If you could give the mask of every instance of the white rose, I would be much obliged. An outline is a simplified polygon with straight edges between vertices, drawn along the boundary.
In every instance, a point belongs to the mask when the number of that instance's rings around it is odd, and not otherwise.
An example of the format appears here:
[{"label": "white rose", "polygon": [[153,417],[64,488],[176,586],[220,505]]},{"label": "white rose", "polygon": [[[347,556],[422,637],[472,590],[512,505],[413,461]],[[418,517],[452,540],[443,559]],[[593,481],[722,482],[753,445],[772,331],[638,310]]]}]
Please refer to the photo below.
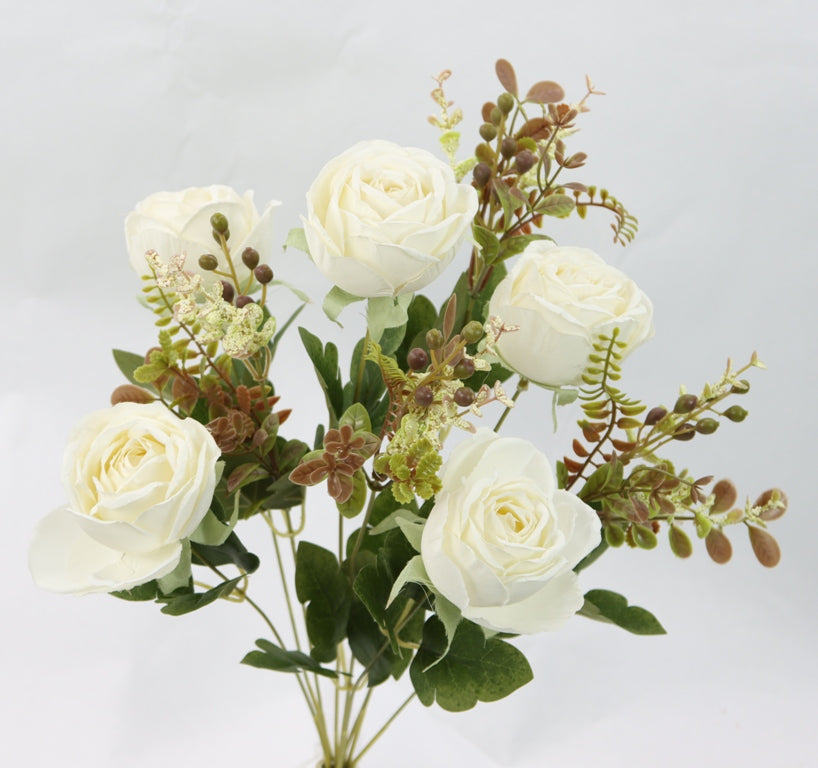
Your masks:
[{"label": "white rose", "polygon": [[311,186],[307,196],[307,215],[303,222],[310,256],[322,273],[339,288],[357,297],[393,296],[417,291],[435,279],[452,260],[458,245],[468,232],[478,204],[476,192],[470,185],[458,184],[450,167],[427,151],[402,147],[386,141],[360,142],[327,163]]},{"label": "white rose", "polygon": [[557,629],[583,605],[583,596],[572,568],[600,543],[600,522],[596,512],[568,491],[558,490],[548,459],[529,442],[516,438],[500,437],[484,428],[455,448],[441,473],[442,488],[423,530],[421,550],[424,565],[434,587],[460,609],[465,618],[498,632],[531,633]]},{"label": "white rose", "polygon": [[578,384],[593,352],[593,343],[600,334],[608,334],[619,327],[619,339],[627,344],[625,354],[653,335],[653,309],[649,298],[621,271],[607,264],[591,250],[572,247],[556,247],[544,241],[534,241],[525,250],[519,260],[496,289],[490,301],[489,315],[498,316],[506,325],[519,325],[519,330],[503,334],[497,344],[498,354],[509,367],[534,382],[554,386]]},{"label": "white rose", "polygon": [[253,192],[246,192],[243,196],[227,186],[214,185],[206,188],[190,188],[176,192],[158,192],[142,200],[126,218],[125,232],[130,262],[139,275],[151,275],[144,253],[154,249],[166,263],[175,255],[186,254],[185,269],[203,277],[204,285],[209,286],[219,278],[213,272],[201,270],[197,261],[202,254],[210,253],[217,257],[220,271],[230,274],[226,257],[212,235],[211,216],[218,211],[228,218],[230,236],[227,242],[239,282],[243,285],[251,274],[240,258],[243,250],[252,246],[261,254],[269,253],[272,243],[272,210],[281,203],[271,201],[260,217],[253,201]]},{"label": "white rose", "polygon": [[182,550],[181,540],[191,536],[210,507],[216,481],[216,463],[221,452],[207,429],[193,419],[180,419],[158,403],[145,404],[125,403],[88,415],[73,430],[63,458],[62,477],[69,503],[46,516],[35,529],[29,556],[30,569],[38,586],[57,592],[81,594],[127,589],[168,574],[178,564]]}]

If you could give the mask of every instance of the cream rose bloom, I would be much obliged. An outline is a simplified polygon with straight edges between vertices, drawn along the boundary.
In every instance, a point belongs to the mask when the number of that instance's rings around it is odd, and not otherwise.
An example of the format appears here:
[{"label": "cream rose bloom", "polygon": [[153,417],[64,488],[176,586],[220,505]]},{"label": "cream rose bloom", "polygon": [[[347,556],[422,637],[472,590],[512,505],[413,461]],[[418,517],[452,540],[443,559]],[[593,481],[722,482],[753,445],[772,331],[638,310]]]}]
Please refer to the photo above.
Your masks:
[{"label": "cream rose bloom", "polygon": [[476,192],[470,185],[458,184],[450,167],[427,151],[402,147],[386,141],[369,141],[358,144],[326,163],[307,193],[307,214],[303,221],[310,256],[321,272],[339,288],[357,297],[394,296],[416,291],[433,281],[453,259],[457,246],[468,232],[478,204]]},{"label": "cream rose bloom", "polygon": [[201,275],[207,287],[220,278],[209,271],[200,270],[198,258],[207,252],[215,255],[219,262],[219,270],[229,274],[226,258],[212,235],[211,216],[218,211],[227,217],[230,229],[228,242],[239,281],[243,283],[249,278],[249,271],[242,262],[241,255],[245,247],[253,247],[261,254],[269,253],[272,243],[272,210],[281,203],[272,201],[260,216],[253,201],[253,193],[249,191],[242,195],[227,186],[215,185],[204,188],[190,188],[175,192],[158,192],[142,200],[126,218],[125,232],[130,262],[135,271],[141,275],[151,274],[144,256],[148,250],[155,250],[166,263],[175,255],[186,254],[185,270]]},{"label": "cream rose bloom", "polygon": [[179,563],[183,540],[193,533],[210,507],[216,482],[216,463],[221,452],[205,427],[192,419],[179,419],[159,403],[145,404],[125,403],[87,415],[73,430],[63,458],[62,479],[68,499],[67,505],[50,513],[36,526],[28,558],[34,581],[41,587],[57,592],[81,594],[127,589],[168,574]]},{"label": "cream rose bloom", "polygon": [[619,327],[619,339],[627,343],[626,354],[653,335],[653,309],[649,298],[621,271],[607,264],[591,250],[572,247],[556,247],[544,241],[535,241],[528,246],[504,280],[497,287],[489,303],[489,315],[499,316],[506,325],[519,325],[519,330],[503,334],[497,344],[497,352],[506,365],[533,382],[553,386],[579,384],[596,338]]},{"label": "cream rose bloom", "polygon": [[441,473],[442,486],[422,533],[421,552],[424,566],[434,587],[471,621],[497,631],[525,634],[557,629],[582,606],[584,597],[572,568],[601,542],[600,521],[595,511],[572,494],[558,489],[547,458],[525,439],[502,437],[485,428],[454,448]]}]

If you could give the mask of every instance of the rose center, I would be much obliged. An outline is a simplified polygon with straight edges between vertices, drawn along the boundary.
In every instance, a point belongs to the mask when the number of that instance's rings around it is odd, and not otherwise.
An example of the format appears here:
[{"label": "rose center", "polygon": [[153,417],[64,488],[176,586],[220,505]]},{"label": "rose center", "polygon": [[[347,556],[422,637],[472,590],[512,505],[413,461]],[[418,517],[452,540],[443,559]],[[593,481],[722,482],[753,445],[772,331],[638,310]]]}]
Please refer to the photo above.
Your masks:
[{"label": "rose center", "polygon": [[519,533],[525,526],[516,510],[505,504],[499,507],[497,511],[498,516],[509,529],[515,533]]}]

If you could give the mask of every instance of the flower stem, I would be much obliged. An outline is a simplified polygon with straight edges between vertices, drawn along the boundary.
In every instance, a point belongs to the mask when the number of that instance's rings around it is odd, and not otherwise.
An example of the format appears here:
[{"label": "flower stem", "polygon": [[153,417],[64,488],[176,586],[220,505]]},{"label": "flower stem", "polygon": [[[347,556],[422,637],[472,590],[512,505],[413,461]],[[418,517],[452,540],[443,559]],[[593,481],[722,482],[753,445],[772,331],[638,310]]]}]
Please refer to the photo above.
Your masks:
[{"label": "flower stem", "polygon": [[[528,388],[528,380],[520,376],[514,395],[512,397],[512,402],[515,403],[522,392]],[[501,415],[493,430],[496,434],[498,432],[506,419],[513,406],[507,406]]]}]

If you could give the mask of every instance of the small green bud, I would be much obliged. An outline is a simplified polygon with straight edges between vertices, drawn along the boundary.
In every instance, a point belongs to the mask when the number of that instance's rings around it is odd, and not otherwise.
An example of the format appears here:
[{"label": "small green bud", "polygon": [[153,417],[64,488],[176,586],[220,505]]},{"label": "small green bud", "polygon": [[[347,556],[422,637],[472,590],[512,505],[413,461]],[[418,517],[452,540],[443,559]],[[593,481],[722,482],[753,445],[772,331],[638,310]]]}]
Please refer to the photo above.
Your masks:
[{"label": "small green bud", "polygon": [[748,414],[747,410],[737,405],[733,405],[723,412],[723,416],[730,420],[730,421],[738,423],[743,421]]},{"label": "small green bud", "polygon": [[698,399],[696,395],[690,394],[684,394],[678,398],[674,406],[674,412],[678,414],[683,414],[690,413],[698,405]]},{"label": "small green bud", "polygon": [[427,332],[425,339],[427,347],[431,350],[434,349],[440,349],[443,345],[445,341],[442,332],[438,329],[432,329]]},{"label": "small green bud", "polygon": [[658,406],[651,409],[646,416],[644,422],[645,426],[653,426],[663,419],[668,413],[664,407]]},{"label": "small green bud", "polygon": [[213,237],[216,242],[221,243],[222,238],[227,241],[230,237],[229,229],[221,233],[217,230],[213,230],[212,233]]},{"label": "small green bud", "polygon": [[505,115],[511,112],[515,105],[515,99],[511,93],[505,92],[498,97],[497,104],[498,107]]},{"label": "small green bud", "polygon": [[496,138],[497,134],[497,127],[491,123],[483,123],[480,127],[479,132],[480,136],[487,142],[492,141]]},{"label": "small green bud", "polygon": [[235,291],[232,284],[224,280],[221,281],[222,289],[222,298],[229,303],[232,303],[235,295]]},{"label": "small green bud", "polygon": [[453,398],[456,404],[462,407],[467,407],[473,403],[475,399],[475,394],[473,390],[468,387],[460,387],[455,392]]},{"label": "small green bud", "polygon": [[229,224],[227,218],[221,213],[217,212],[211,216],[210,221],[213,231],[226,235],[229,228]]},{"label": "small green bud", "polygon": [[491,168],[484,162],[479,162],[473,170],[473,178],[478,187],[482,188],[486,185],[491,177]]},{"label": "small green bud", "polygon": [[248,269],[255,269],[259,262],[260,257],[256,249],[247,246],[242,253],[242,261]]},{"label": "small green bud", "polygon": [[254,303],[254,299],[252,297],[245,295],[239,295],[236,299],[235,304],[238,309],[242,308],[250,303]]},{"label": "small green bud", "polygon": [[489,120],[493,125],[499,126],[503,119],[503,112],[496,106],[491,109]]},{"label": "small green bud", "polygon": [[474,152],[477,160],[490,166],[494,163],[495,158],[495,154],[490,145],[486,143],[481,143],[476,146]]},{"label": "small green bud", "polygon": [[464,358],[453,368],[453,377],[459,379],[467,379],[474,373],[475,369],[474,361],[468,358]]},{"label": "small green bud", "polygon": [[260,264],[253,269],[253,274],[258,282],[263,285],[271,282],[274,276],[273,271],[269,265],[265,264]]},{"label": "small green bud", "polygon": [[507,137],[502,140],[500,148],[501,154],[507,159],[514,156],[517,151],[517,143],[512,137]]},{"label": "small green bud", "polygon": [[424,408],[430,406],[434,401],[434,393],[431,387],[427,385],[421,385],[415,390],[414,397],[416,404]]},{"label": "small green bud", "polygon": [[212,271],[218,268],[218,260],[216,256],[212,254],[204,254],[199,257],[198,262],[200,268],[207,271]]},{"label": "small green bud", "polygon": [[696,431],[702,434],[712,434],[719,428],[719,422],[712,418],[708,418],[704,418],[697,421],[695,427]]},{"label": "small green bud", "polygon": [[483,325],[478,321],[472,319],[462,330],[462,335],[467,344],[473,344],[479,341],[483,335]]},{"label": "small green bud", "polygon": [[428,364],[428,356],[425,350],[419,347],[412,348],[407,355],[407,364],[410,369],[416,371],[425,369]]}]

